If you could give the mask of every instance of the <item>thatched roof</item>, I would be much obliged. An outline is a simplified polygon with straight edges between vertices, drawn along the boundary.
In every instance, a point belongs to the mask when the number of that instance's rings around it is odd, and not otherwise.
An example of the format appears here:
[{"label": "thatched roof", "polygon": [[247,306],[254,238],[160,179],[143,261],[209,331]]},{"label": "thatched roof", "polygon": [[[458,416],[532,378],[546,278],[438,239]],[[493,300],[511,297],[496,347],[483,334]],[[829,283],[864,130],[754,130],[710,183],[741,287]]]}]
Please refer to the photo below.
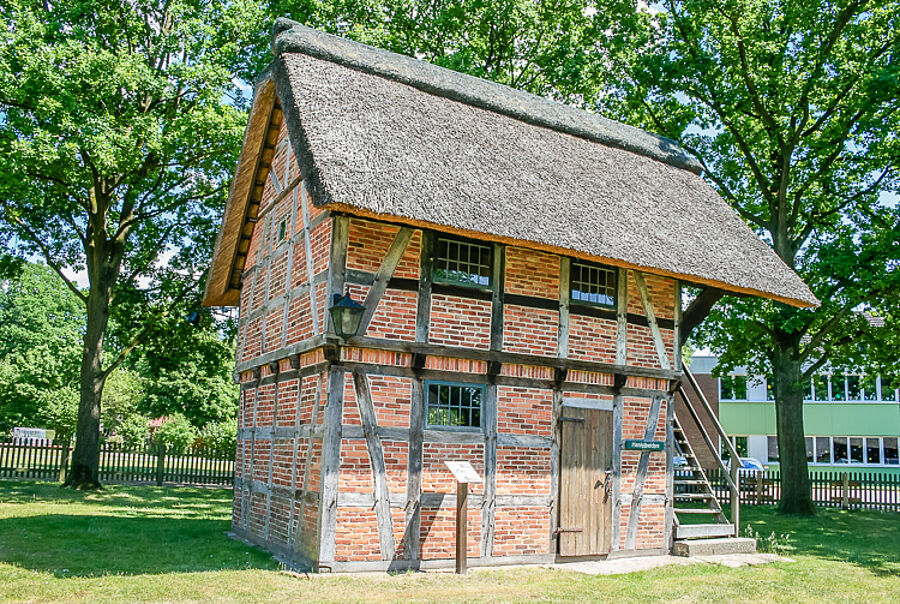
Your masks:
[{"label": "thatched roof", "polygon": [[[258,84],[257,96],[265,100],[273,82],[313,204],[333,209],[590,259],[804,306],[817,304],[812,292],[697,174],[698,163],[671,141],[613,121],[503,86],[315,31],[286,20],[278,20],[272,47],[277,58]],[[235,252],[218,246],[205,302],[215,305],[235,296],[212,277],[224,273]],[[225,242],[228,231],[241,229],[247,196],[234,184],[220,239]],[[259,155],[259,146],[242,150],[242,165]]]}]

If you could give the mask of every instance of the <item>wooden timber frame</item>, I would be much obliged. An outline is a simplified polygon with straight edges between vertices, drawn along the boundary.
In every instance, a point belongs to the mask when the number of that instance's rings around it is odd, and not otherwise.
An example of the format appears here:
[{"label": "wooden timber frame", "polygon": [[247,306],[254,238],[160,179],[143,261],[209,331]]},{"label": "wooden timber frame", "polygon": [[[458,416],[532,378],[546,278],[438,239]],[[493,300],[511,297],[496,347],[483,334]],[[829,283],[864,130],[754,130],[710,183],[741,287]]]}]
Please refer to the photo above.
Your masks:
[{"label": "wooden timber frame", "polygon": [[[570,358],[569,258],[560,257],[559,300],[552,306],[558,313],[556,357],[503,351],[504,304],[545,306],[543,300],[504,295],[505,245],[494,244],[494,283],[499,285],[486,293],[491,309],[490,346],[488,350],[431,344],[429,338],[435,234],[424,229],[419,281],[411,283],[393,276],[414,232],[412,228],[400,227],[378,271],[370,276],[346,268],[351,216],[325,212],[310,221],[304,184],[294,182],[294,199],[301,198],[291,215],[291,224],[302,222],[303,227],[289,242],[303,242],[309,255],[311,229],[326,219],[333,223],[328,274],[316,276],[307,262],[307,282],[266,303],[252,315],[260,316],[295,296],[308,295],[314,310],[316,284],[327,283],[327,300],[352,284],[369,285],[360,333],[370,323],[381,298],[388,289],[417,290],[415,342],[358,335],[343,341],[335,336],[324,309],[317,309],[313,337],[288,346],[283,336],[277,348],[247,362],[238,363],[236,376],[252,374],[241,386],[254,390],[250,427],[241,428],[238,439],[249,442],[249,467],[253,465],[256,441],[268,436],[271,460],[274,434],[292,437],[294,454],[306,460],[293,470],[290,490],[272,485],[271,470],[267,481],[238,479],[235,486],[245,494],[264,494],[267,508],[274,494],[290,499],[290,545],[276,546],[251,534],[246,526],[248,497],[242,499],[244,525],[235,526],[235,535],[273,550],[292,565],[335,571],[422,568],[452,564],[452,560],[420,560],[421,509],[456,505],[454,494],[422,493],[422,456],[424,443],[472,443],[484,445],[484,492],[470,495],[470,505],[481,507],[480,558],[471,565],[546,561],[555,557],[559,512],[559,418],[566,392],[611,396],[613,439],[611,556],[645,553],[636,551],[635,536],[643,492],[647,453],[642,454],[632,494],[621,493],[624,398],[640,397],[652,400],[645,437],[654,438],[660,406],[666,403],[666,546],[656,554],[669,549],[672,531],[671,390],[681,379],[662,342],[661,327],[677,330],[681,287],[675,282],[675,320],[657,320],[643,274],[629,269],[618,268],[616,310],[596,310],[597,315],[616,320],[616,363],[606,363]],[[483,430],[479,433],[436,430],[425,428],[425,380],[444,380],[485,385]],[[497,507],[546,506],[551,509],[550,556],[493,556],[494,522]],[[259,386],[278,383],[317,375],[313,425],[274,426],[267,431],[255,425]],[[497,434],[497,389],[498,385],[548,389],[552,392],[551,436]],[[533,495],[496,495],[497,446],[543,447],[550,450],[550,497]],[[352,563],[335,561],[336,516],[342,504],[375,508],[382,562]],[[379,427],[367,381],[378,375],[410,378],[410,428]],[[374,491],[370,495],[338,492],[341,457],[341,440],[364,439],[373,470]],[[389,492],[385,478],[383,439],[408,443],[406,495]],[[660,368],[629,365],[628,325],[648,326],[657,352]],[[372,364],[345,360],[341,350],[353,348],[409,353],[410,366]],[[428,357],[485,361],[488,370],[483,374],[461,373],[425,368]],[[318,504],[317,550],[301,552],[303,509],[308,504]],[[500,375],[505,364],[520,364],[553,368],[553,379],[538,379]],[[316,491],[306,491],[310,457],[315,441],[322,444],[320,488]],[[352,383],[362,426],[342,423],[345,385]],[[586,371],[613,375],[613,386],[568,381],[569,371]],[[629,274],[636,285],[645,316],[627,312]],[[666,391],[628,386],[629,378],[655,378],[671,385]],[[392,508],[404,510],[403,541],[396,543]],[[326,361],[300,368],[300,356],[322,349]],[[630,507],[629,523],[623,536],[618,529],[623,506]],[[299,438],[307,438],[306,452],[299,450]],[[318,413],[323,415],[322,425],[316,425]],[[290,359],[290,368],[279,363]],[[676,367],[680,352],[675,350]]]}]

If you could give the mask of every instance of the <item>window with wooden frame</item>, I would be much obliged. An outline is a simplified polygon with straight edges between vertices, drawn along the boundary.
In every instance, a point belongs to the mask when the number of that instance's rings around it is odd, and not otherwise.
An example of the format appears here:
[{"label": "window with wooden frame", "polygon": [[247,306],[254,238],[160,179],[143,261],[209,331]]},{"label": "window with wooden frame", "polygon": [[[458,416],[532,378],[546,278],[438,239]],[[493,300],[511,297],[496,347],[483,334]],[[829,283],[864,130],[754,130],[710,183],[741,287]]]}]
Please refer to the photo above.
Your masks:
[{"label": "window with wooden frame", "polygon": [[617,278],[618,272],[615,268],[589,263],[572,261],[570,272],[570,302],[603,307],[615,308],[616,304]]},{"label": "window with wooden frame", "polygon": [[277,241],[279,242],[283,241],[286,237],[287,233],[287,218],[285,217],[279,222],[277,232]]},{"label": "window with wooden frame", "polygon": [[425,419],[427,427],[445,429],[480,429],[485,388],[479,385],[431,381],[426,381],[426,412]]},{"label": "window with wooden frame", "polygon": [[492,287],[493,253],[493,245],[466,240],[441,236],[437,236],[435,242],[435,255],[433,271],[433,282],[488,289]]}]

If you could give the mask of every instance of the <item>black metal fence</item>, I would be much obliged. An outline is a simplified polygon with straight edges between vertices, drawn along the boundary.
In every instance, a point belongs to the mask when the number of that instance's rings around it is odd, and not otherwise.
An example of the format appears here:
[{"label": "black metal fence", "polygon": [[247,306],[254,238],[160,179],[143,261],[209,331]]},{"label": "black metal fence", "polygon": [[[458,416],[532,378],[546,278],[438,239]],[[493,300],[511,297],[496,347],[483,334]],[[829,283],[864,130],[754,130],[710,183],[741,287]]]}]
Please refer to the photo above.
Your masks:
[{"label": "black metal fence", "polygon": [[[165,483],[207,485],[232,485],[234,476],[234,457],[215,456],[199,449],[192,449],[179,453],[169,453],[161,446],[131,448],[115,444],[102,444],[100,451],[99,475],[102,483],[154,483],[161,486]],[[51,480],[64,481],[69,467],[71,446],[47,440],[30,440],[26,441],[0,441],[0,478]]]},{"label": "black metal fence", "polygon": [[[883,473],[867,471],[810,471],[813,499],[816,505],[846,509],[870,509],[890,511],[900,511],[900,473]],[[741,474],[740,479],[740,505],[774,505],[780,501],[782,480],[778,470],[767,470],[762,472]],[[717,498],[721,504],[728,504],[731,500],[731,494],[722,471],[718,469],[703,470],[709,479]]]}]

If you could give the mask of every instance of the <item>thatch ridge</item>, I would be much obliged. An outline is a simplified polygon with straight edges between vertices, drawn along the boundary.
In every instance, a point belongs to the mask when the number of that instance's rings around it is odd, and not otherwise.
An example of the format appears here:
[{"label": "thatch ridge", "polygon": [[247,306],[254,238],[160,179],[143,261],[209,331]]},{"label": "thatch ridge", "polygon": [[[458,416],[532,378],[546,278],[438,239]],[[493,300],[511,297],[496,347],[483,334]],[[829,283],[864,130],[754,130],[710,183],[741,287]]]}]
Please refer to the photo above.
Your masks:
[{"label": "thatch ridge", "polygon": [[500,84],[451,70],[409,57],[318,31],[286,18],[278,18],[273,28],[272,51],[276,58],[285,54],[300,53],[408,85],[433,95],[444,97],[505,115],[527,123],[553,129],[609,146],[634,152],[698,174],[703,170],[700,163],[673,140],[557,102]]}]

